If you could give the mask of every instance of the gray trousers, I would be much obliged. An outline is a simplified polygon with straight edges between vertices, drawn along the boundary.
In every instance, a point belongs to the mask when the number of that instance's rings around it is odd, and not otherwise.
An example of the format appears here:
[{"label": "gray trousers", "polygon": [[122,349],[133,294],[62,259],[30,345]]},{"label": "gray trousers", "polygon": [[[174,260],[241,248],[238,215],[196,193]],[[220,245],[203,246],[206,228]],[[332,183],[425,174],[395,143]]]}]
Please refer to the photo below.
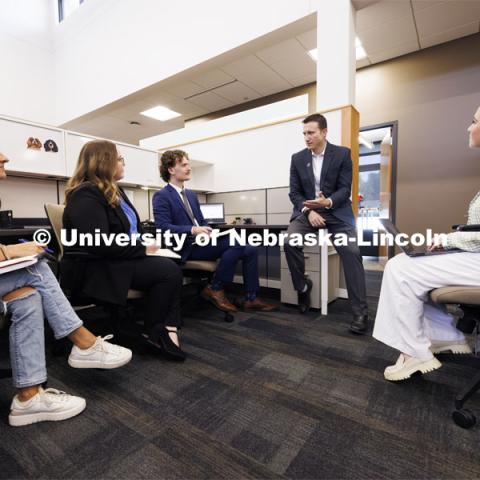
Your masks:
[{"label": "gray trousers", "polygon": [[[354,241],[345,246],[335,246],[343,265],[348,294],[351,304],[352,311],[354,315],[366,315],[368,311],[366,299],[365,273],[359,248],[356,241],[356,231],[355,227],[345,223],[337,218],[329,212],[325,211],[321,211],[320,213],[326,222],[326,227],[329,233],[332,233],[332,241],[337,233],[343,233],[355,239]],[[287,241],[284,246],[287,261],[292,278],[294,288],[298,291],[302,291],[305,286],[305,261],[302,247],[290,245]],[[319,229],[310,225],[306,215],[302,214],[289,223],[288,234],[294,233],[304,235],[308,233],[316,233]]]}]

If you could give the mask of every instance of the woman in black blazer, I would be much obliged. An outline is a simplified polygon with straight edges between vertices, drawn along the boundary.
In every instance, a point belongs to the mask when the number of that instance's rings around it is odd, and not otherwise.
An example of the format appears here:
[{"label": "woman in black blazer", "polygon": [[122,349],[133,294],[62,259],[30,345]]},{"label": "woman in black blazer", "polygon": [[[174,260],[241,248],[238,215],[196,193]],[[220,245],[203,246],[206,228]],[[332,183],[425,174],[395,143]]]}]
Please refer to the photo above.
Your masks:
[{"label": "woman in black blazer", "polygon": [[[146,256],[158,247],[145,247],[138,241],[136,245],[121,246],[114,242],[110,246],[102,239],[97,245],[85,246],[66,246],[62,269],[63,274],[71,279],[71,288],[95,299],[117,305],[125,305],[129,288],[144,291],[147,297],[147,311],[146,324],[149,342],[162,350],[171,358],[184,361],[186,354],[180,349],[177,331],[181,324],[180,313],[180,299],[182,280],[181,270],[175,262],[167,258]],[[124,175],[124,159],[118,153],[114,143],[103,140],[94,140],[85,144],[80,153],[76,169],[66,188],[66,205],[63,217],[63,227],[67,232],[67,243],[74,238],[75,229],[78,237],[82,233],[128,234],[143,233],[137,211],[117,183]]]}]

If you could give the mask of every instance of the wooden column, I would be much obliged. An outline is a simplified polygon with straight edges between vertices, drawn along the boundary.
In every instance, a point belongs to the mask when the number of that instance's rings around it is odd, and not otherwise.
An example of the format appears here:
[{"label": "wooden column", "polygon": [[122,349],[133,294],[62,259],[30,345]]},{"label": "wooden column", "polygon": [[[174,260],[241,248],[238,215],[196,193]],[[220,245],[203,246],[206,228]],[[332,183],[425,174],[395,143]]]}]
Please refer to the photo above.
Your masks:
[{"label": "wooden column", "polygon": [[352,165],[352,207],[354,215],[358,216],[358,199],[359,177],[359,144],[358,140],[359,132],[359,112],[352,106],[346,106],[341,109],[342,117],[342,145],[351,149]]}]

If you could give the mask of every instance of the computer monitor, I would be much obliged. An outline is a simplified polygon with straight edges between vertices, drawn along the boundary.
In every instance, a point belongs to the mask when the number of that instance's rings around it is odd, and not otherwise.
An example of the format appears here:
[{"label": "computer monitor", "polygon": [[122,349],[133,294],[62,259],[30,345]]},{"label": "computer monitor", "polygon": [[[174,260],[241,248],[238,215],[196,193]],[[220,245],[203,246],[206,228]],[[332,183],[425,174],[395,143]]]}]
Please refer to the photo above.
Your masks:
[{"label": "computer monitor", "polygon": [[208,204],[200,204],[200,208],[203,216],[206,221],[210,224],[221,224],[225,223],[224,208],[224,203],[210,203]]}]

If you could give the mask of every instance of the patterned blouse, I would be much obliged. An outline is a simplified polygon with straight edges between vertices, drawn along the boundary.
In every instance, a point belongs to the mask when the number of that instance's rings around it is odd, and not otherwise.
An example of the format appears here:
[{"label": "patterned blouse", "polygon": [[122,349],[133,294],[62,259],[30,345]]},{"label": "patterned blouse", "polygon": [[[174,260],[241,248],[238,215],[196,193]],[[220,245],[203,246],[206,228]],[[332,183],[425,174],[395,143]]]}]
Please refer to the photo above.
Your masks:
[{"label": "patterned blouse", "polygon": [[[444,248],[449,249],[456,248],[470,252],[480,252],[480,232],[463,232],[454,232],[447,235],[447,239]],[[470,203],[468,211],[468,219],[467,224],[480,224],[480,193],[479,191]]]}]

